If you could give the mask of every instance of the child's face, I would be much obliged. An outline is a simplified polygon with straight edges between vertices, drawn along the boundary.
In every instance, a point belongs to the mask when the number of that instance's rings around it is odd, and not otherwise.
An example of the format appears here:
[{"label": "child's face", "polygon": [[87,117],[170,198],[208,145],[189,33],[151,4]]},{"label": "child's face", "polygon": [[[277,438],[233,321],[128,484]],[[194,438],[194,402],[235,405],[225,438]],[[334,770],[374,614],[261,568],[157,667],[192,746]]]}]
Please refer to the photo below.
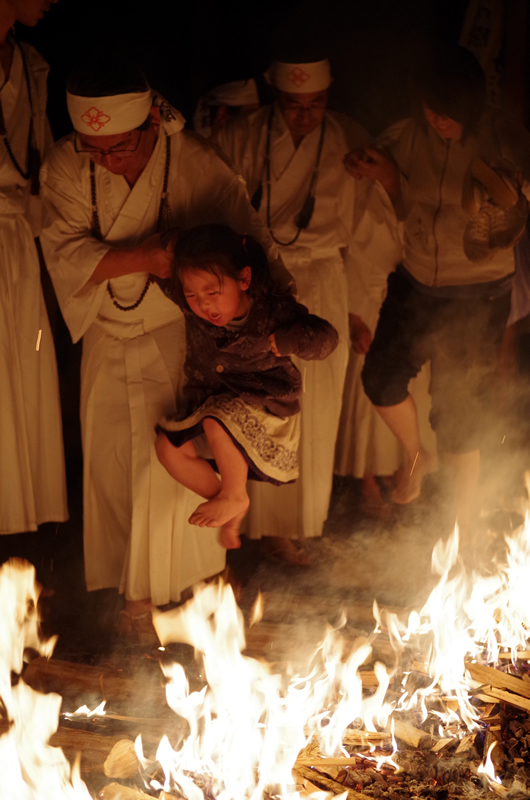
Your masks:
[{"label": "child's face", "polygon": [[226,276],[222,276],[203,270],[186,270],[181,277],[183,292],[190,309],[195,315],[219,327],[224,327],[233,320],[244,317],[250,306],[250,299],[247,292],[251,281],[251,272],[250,267],[246,267],[241,271],[239,280]]}]

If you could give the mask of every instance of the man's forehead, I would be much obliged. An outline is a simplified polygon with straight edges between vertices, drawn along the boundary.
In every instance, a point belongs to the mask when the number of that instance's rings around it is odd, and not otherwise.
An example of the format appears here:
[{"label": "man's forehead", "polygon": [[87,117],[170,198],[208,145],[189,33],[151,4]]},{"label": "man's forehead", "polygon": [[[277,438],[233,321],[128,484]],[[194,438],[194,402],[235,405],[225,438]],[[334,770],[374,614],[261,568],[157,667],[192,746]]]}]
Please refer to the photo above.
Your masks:
[{"label": "man's forehead", "polygon": [[89,135],[78,133],[78,137],[84,142],[102,149],[106,149],[114,144],[124,141],[127,141],[133,134],[134,130],[130,130],[119,134],[114,134],[102,136]]},{"label": "man's forehead", "polygon": [[326,101],[328,92],[327,89],[316,92],[308,93],[292,93],[279,90],[280,98],[286,102],[297,103],[307,105],[319,101]]}]

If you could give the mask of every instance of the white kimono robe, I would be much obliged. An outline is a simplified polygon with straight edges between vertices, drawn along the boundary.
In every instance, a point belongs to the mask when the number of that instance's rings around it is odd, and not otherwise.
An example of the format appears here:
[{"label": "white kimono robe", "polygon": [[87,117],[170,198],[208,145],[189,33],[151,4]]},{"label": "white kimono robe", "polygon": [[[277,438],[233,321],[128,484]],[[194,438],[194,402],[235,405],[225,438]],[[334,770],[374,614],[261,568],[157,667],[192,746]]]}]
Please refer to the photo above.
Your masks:
[{"label": "white kimono robe", "polygon": [[[279,487],[266,484],[250,485],[249,537],[270,536],[296,538],[320,536],[327,516],[331,492],[335,448],[349,348],[348,311],[348,289],[343,257],[345,250],[356,253],[355,232],[370,204],[369,193],[345,172],[343,158],[350,148],[368,143],[368,134],[353,121],[328,112],[317,184],[314,212],[308,230],[302,231],[295,245],[280,247],[281,257],[296,281],[299,299],[310,311],[330,321],[338,330],[340,342],[336,351],[323,362],[303,362],[293,358],[304,376],[304,393],[302,397],[300,460],[300,478],[295,484]],[[276,107],[271,128],[271,183],[270,222],[275,238],[287,243],[296,235],[295,219],[305,200],[317,158],[320,135],[320,126],[305,137],[296,150],[280,110]],[[264,165],[270,107],[264,107],[252,115],[239,119],[221,131],[218,143],[244,178],[251,198],[262,181],[263,195],[258,213],[267,222],[267,192]]]},{"label": "white kimono robe", "polygon": [[[40,267],[34,239],[40,233],[40,199],[30,195],[29,181],[22,178],[12,163],[4,143],[0,143],[0,375],[0,534],[8,534],[36,530],[39,524],[52,521],[60,522],[68,519],[59,390],[54,345],[41,288]],[[15,45],[9,79],[2,87],[0,94],[8,141],[21,168],[26,169],[30,108],[20,49]],[[34,127],[37,145],[42,155],[52,142],[46,118],[46,82],[48,66],[33,48],[23,44],[29,71],[34,113]]]},{"label": "white kimono robe", "polygon": [[[48,218],[43,243],[61,308],[74,342],[84,336],[81,393],[81,411],[84,457],[84,532],[86,581],[89,590],[118,586],[128,599],[136,600],[150,597],[156,606],[178,600],[183,589],[224,569],[225,551],[217,542],[217,530],[189,526],[186,519],[202,499],[175,482],[159,463],[154,448],[156,423],[165,415],[173,414],[182,379],[185,350],[184,318],[179,308],[166,297],[156,284],[151,285],[142,303],[134,310],[125,312],[115,307],[107,291],[107,281],[97,284],[89,279],[111,245],[136,245],[155,232],[163,181],[167,133],[171,151],[169,182],[169,219],[166,227],[185,227],[208,222],[224,222],[269,242],[257,217],[249,205],[242,181],[207,142],[183,129],[183,121],[177,111],[165,120],[149,163],[131,190],[125,179],[96,165],[97,206],[104,242],[91,236],[91,196],[88,157],[75,153],[72,135],[60,141],[51,151],[41,174]],[[147,279],[145,272],[112,279],[112,289],[119,303],[128,306],[137,300]]]}]

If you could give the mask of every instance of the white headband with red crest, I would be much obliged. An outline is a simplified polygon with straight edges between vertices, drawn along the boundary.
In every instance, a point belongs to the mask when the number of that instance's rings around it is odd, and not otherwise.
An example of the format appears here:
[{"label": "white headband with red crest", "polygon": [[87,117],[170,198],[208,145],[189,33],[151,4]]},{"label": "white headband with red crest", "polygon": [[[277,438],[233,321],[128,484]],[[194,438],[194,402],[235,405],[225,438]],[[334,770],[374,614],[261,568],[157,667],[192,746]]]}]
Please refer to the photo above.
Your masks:
[{"label": "white headband with red crest", "polygon": [[281,91],[295,94],[312,93],[322,91],[329,88],[332,80],[329,60],[325,59],[317,62],[299,63],[290,63],[278,61],[274,61],[265,74],[266,80]]},{"label": "white headband with red crest", "polygon": [[67,91],[67,105],[74,129],[78,132],[90,136],[105,136],[124,133],[133,130],[142,124],[147,118],[153,102],[153,92],[149,88],[146,92],[132,93],[101,97],[86,97],[72,94]]}]

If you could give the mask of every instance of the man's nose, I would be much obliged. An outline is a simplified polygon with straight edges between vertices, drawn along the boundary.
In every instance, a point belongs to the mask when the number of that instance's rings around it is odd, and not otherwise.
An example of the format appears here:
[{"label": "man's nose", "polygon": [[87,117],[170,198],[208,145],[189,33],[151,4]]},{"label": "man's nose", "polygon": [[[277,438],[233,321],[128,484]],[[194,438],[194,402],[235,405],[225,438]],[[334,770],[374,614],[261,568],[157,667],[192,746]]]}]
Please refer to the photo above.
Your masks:
[{"label": "man's nose", "polygon": [[100,163],[106,168],[112,165],[116,164],[117,159],[116,155],[110,152],[102,152],[99,157],[100,159]]}]

